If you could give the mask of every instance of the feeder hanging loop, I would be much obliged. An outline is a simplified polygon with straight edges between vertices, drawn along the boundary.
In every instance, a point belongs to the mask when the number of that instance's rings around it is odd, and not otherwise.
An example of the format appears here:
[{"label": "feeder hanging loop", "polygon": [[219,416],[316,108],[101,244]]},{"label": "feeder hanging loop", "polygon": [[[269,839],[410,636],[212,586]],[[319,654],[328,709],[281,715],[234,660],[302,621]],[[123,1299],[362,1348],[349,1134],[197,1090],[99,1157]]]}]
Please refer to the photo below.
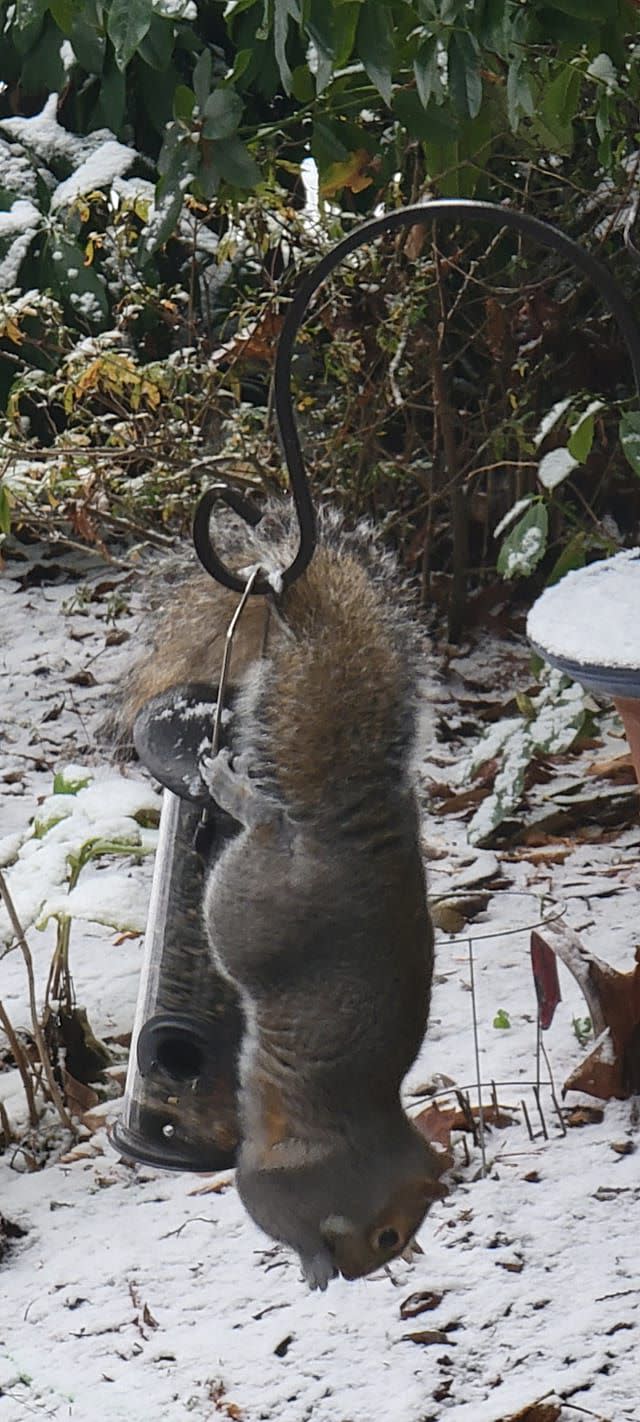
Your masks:
[{"label": "feeder hanging loop", "polygon": [[[466,199],[437,199],[430,202],[400,208],[362,224],[333,247],[300,283],[287,312],[277,347],[274,376],[274,404],[280,439],[287,467],[299,528],[300,544],[292,563],[282,574],[282,587],[290,586],[307,567],[312,558],[316,541],[315,516],[296,423],[291,392],[291,366],[296,336],[313,297],[319,287],[346,256],[388,231],[430,223],[436,219],[461,220],[514,230],[568,259],[594,286],[612,314],[625,341],[633,369],[636,391],[640,396],[640,332],[625,294],[607,268],[574,240],[554,226],[526,213],[489,202]],[[221,498],[241,513],[242,496],[222,485],[204,495],[196,511],[193,540],[204,567],[223,584],[241,593],[247,582],[225,566],[214,550],[209,532],[209,517],[216,498]],[[263,576],[254,582],[252,592],[265,594],[271,589]],[[253,524],[260,518],[255,506],[251,505]]]}]

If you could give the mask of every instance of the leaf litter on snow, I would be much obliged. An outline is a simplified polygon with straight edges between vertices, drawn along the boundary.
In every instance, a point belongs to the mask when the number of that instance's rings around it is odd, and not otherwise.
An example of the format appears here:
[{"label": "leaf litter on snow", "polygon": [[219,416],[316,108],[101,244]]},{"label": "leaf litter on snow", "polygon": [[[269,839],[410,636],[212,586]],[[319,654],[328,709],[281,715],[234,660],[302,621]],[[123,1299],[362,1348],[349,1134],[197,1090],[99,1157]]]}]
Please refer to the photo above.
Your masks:
[{"label": "leaf litter on snow", "polygon": [[[539,858],[514,838],[489,849],[469,845],[463,815],[442,816],[435,803],[425,814],[423,831],[433,895],[459,909],[453,933],[440,929],[430,1033],[407,1082],[406,1101],[412,1114],[434,1108],[444,1116],[454,1156],[449,1195],[435,1205],[419,1236],[423,1252],[364,1282],[337,1281],[320,1298],[305,1291],[292,1255],[265,1240],[247,1218],[227,1174],[200,1181],[124,1164],[111,1151],[103,1125],[73,1148],[59,1134],[47,1168],[28,1173],[18,1150],[0,1156],[2,1213],[27,1233],[13,1242],[3,1269],[4,1316],[0,1362],[0,1422],[38,1415],[115,1422],[226,1416],[294,1422],[367,1422],[381,1414],[395,1422],[446,1418],[456,1422],[547,1422],[593,1416],[618,1422],[637,1417],[637,1327],[640,1319],[635,1247],[640,1186],[633,1152],[638,1126],[633,1102],[591,1103],[574,1095],[566,1105],[584,1124],[562,1136],[544,1088],[545,1141],[534,1105],[532,1141],[520,1109],[536,1070],[536,1001],[525,925],[538,918],[542,901],[562,903],[566,921],[597,956],[628,972],[636,945],[640,850],[638,821],[543,839]],[[4,730],[0,759],[4,837],[13,836],[14,861],[52,787],[54,769],[71,761],[90,767],[95,785],[114,774],[95,754],[95,727],[109,683],[118,676],[126,649],[107,642],[104,608],[98,599],[73,612],[73,582],[20,585],[11,568],[0,588]],[[131,1028],[140,961],[140,939],[79,917],[72,923],[72,965],[77,995],[98,1037],[114,1042]],[[462,698],[441,687],[445,735],[424,767],[425,782],[441,780],[482,733],[482,684],[496,667],[488,724],[496,724],[515,690],[532,691],[527,656],[494,644],[455,660],[450,681]],[[577,984],[560,963],[561,1000],[544,1042],[557,1086],[586,1056],[572,1023],[587,1012]],[[568,785],[587,775],[586,763],[624,753],[624,743],[605,724],[600,746],[550,759],[548,779],[525,790],[532,800],[563,774]],[[468,933],[474,934],[475,1002],[481,1077],[495,1086],[498,1118],[491,1120],[492,1088],[486,1089],[486,1177],[480,1175]],[[20,1026],[28,1024],[24,977],[16,953],[0,963],[0,993]],[[29,932],[41,997],[55,931],[55,920]],[[151,885],[149,858],[129,864],[142,910]],[[124,781],[149,794],[144,774],[134,767]],[[88,668],[96,685],[68,681]],[[0,1070],[0,1100],[12,1072]],[[62,703],[58,716],[45,722],[46,710]],[[87,566],[77,576],[83,583],[95,576]]]}]

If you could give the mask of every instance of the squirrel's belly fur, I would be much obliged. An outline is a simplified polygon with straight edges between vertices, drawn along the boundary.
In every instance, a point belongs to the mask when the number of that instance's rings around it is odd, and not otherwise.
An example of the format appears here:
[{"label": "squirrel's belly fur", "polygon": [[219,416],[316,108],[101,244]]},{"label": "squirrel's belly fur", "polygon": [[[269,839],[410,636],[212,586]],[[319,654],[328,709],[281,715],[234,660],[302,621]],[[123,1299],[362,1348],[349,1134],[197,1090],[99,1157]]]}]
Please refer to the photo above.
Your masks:
[{"label": "squirrel's belly fur", "polygon": [[[368,525],[348,534],[331,511],[320,518],[319,546],[307,571],[287,590],[275,596],[267,654],[260,658],[262,599],[251,599],[237,630],[232,672],[237,692],[230,732],[230,750],[249,770],[243,778],[221,757],[212,763],[213,796],[246,824],[217,860],[205,886],[204,917],[215,962],[237,989],[245,1009],[246,1027],[240,1065],[242,1138],[238,1186],[249,1212],[268,1233],[298,1250],[308,1282],[320,1288],[338,1270],[350,1278],[367,1273],[403,1250],[441,1187],[439,1159],[410,1124],[399,1102],[400,1084],[420,1048],[427,1022],[433,962],[433,936],[428,914],[412,770],[418,706],[421,644],[400,582]],[[149,695],[183,680],[217,680],[224,634],[236,600],[204,575],[180,579],[156,621],[151,644],[126,679],[122,701],[125,724]],[[237,568],[259,561],[268,571],[286,563],[295,545],[284,504],[272,502],[255,531],[224,520],[229,532],[214,535]]]}]

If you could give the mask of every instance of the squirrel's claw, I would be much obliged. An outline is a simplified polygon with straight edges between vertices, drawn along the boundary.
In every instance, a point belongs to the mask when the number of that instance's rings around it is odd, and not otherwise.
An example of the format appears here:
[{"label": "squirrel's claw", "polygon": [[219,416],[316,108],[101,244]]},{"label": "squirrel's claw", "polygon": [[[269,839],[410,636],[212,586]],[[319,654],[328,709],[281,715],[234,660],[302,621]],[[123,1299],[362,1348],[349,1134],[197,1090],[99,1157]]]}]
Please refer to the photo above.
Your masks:
[{"label": "squirrel's claw", "polygon": [[230,749],[224,746],[214,757],[202,756],[200,760],[200,774],[214,802],[246,828],[253,828],[273,821],[279,813],[249,780],[244,766],[233,767]]},{"label": "squirrel's claw", "polygon": [[311,1257],[307,1256],[300,1256],[303,1277],[311,1290],[325,1291],[329,1282],[336,1276],[338,1272],[328,1251],[320,1250],[317,1254]]}]

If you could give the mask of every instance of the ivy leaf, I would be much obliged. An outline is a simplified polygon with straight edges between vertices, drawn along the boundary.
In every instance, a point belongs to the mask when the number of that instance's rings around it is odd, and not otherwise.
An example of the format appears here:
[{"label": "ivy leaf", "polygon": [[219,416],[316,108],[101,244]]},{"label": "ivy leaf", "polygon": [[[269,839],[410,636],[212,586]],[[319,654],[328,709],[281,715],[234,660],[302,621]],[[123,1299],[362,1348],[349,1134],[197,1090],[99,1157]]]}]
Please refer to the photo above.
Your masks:
[{"label": "ivy leaf", "polygon": [[153,16],[152,0],[113,0],[107,19],[107,32],[113,44],[118,68],[124,71],[149,30]]},{"label": "ivy leaf", "polygon": [[482,81],[480,73],[480,63],[479,50],[476,39],[466,30],[452,32],[448,50],[448,69],[450,93],[456,110],[464,117],[476,119],[482,104]]},{"label": "ivy leaf", "polygon": [[619,426],[619,436],[625,456],[634,473],[640,477],[640,412],[636,411],[625,414],[621,419]]},{"label": "ivy leaf", "polygon": [[548,531],[548,514],[544,504],[539,500],[530,506],[502,544],[497,561],[497,571],[506,579],[529,575],[541,560],[546,550]]},{"label": "ivy leaf", "polygon": [[239,95],[231,88],[217,88],[206,100],[203,111],[204,117],[203,134],[205,138],[216,140],[223,140],[231,137],[236,133],[243,114],[243,102]]},{"label": "ivy leaf", "polygon": [[392,75],[395,58],[394,32],[388,11],[378,0],[362,5],[356,35],[356,52],[364,67],[369,78],[387,105],[391,106],[392,92]]}]

